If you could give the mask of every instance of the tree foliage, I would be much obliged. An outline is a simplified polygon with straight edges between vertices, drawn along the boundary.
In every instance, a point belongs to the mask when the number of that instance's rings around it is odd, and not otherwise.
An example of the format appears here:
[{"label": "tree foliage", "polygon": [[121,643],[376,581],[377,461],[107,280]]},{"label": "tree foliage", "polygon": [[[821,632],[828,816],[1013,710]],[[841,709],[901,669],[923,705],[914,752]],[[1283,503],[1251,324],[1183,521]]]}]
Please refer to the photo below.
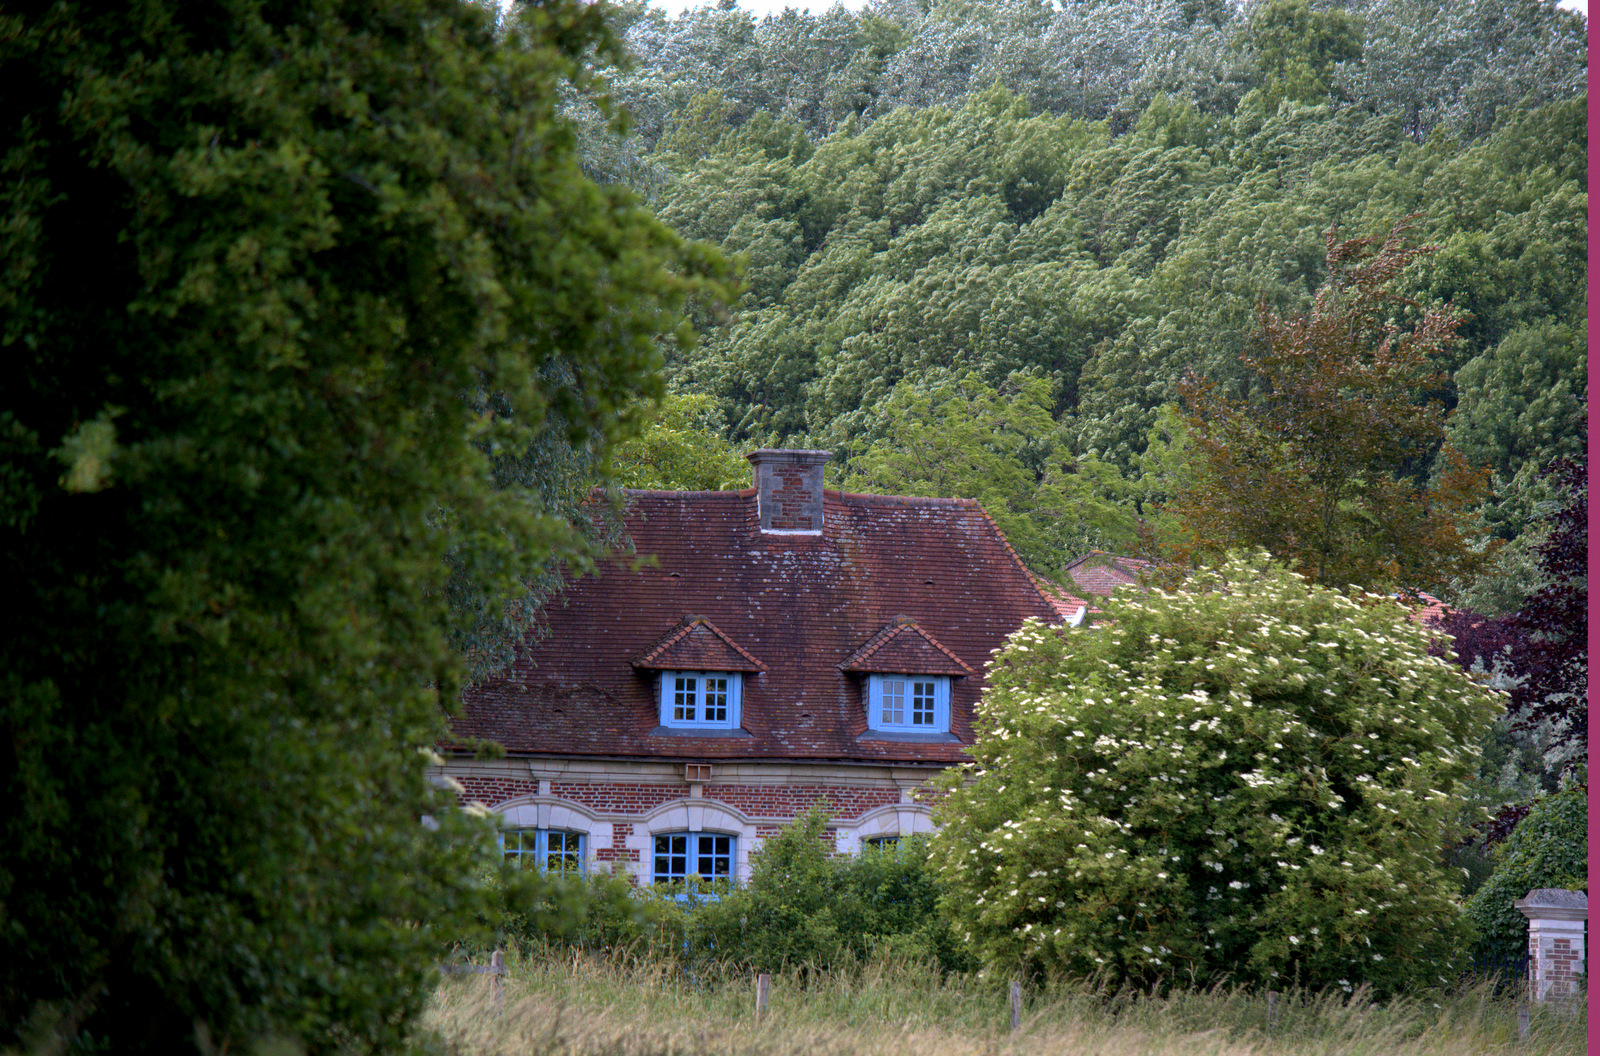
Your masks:
[{"label": "tree foliage", "polygon": [[1106,622],[1082,629],[1026,624],[993,663],[971,766],[949,772],[933,853],[949,892],[940,904],[994,972],[1055,971],[1147,984],[1163,979],[1201,985],[1226,980],[1379,989],[1445,981],[1465,939],[1454,878],[1439,859],[1459,824],[1458,785],[1475,773],[1476,745],[1500,707],[1492,694],[1428,650],[1428,633],[1390,599],[1315,586],[1259,554],[1195,575],[1178,591],[1120,595],[1106,601]]},{"label": "tree foliage", "polygon": [[1542,583],[1511,622],[1521,638],[1514,663],[1525,675],[1512,694],[1519,721],[1529,725],[1558,723],[1565,769],[1586,769],[1588,681],[1587,668],[1587,524],[1587,458],[1560,460],[1550,468],[1564,494],[1562,503],[1551,519],[1549,534],[1537,550]]},{"label": "tree foliage", "polygon": [[1435,363],[1452,342],[1458,319],[1452,310],[1426,308],[1391,289],[1403,268],[1426,249],[1405,247],[1406,224],[1398,224],[1385,238],[1327,239],[1328,278],[1305,315],[1285,318],[1263,307],[1260,319],[1262,351],[1242,358],[1257,383],[1257,393],[1230,396],[1218,382],[1191,377],[1182,385],[1198,464],[1195,482],[1174,503],[1201,552],[1215,554],[1238,547],[1263,547],[1321,585],[1434,589],[1482,564],[1486,556],[1470,535],[1469,511],[1485,492],[1484,477],[1448,448],[1441,454],[1439,479],[1431,484],[1416,479],[1443,439],[1444,409],[1427,395],[1447,384]]},{"label": "tree foliage", "polygon": [[[1460,406],[1446,426],[1451,445],[1495,474],[1485,524],[1501,538],[1516,537],[1531,517],[1530,481],[1550,458],[1571,453],[1587,364],[1581,336],[1585,311],[1585,112],[1582,98],[1508,113],[1486,138],[1463,142],[1441,131],[1419,147],[1395,121],[1287,99],[1270,112],[1255,100],[1229,116],[1210,112],[1179,94],[1157,94],[1121,128],[1027,108],[1027,97],[990,84],[953,102],[848,122],[799,148],[790,119],[761,110],[729,126],[712,150],[691,163],[669,153],[656,154],[660,215],[681,231],[747,257],[747,291],[730,318],[669,364],[675,388],[714,395],[737,441],[794,441],[832,449],[840,461],[882,436],[878,412],[899,383],[935,384],[931,372],[974,373],[995,389],[1014,371],[1038,371],[1056,384],[1051,413],[1071,451],[1109,460],[1131,478],[1160,406],[1179,399],[1179,382],[1189,370],[1232,387],[1243,383],[1262,304],[1282,319],[1301,315],[1326,279],[1326,232],[1334,225],[1357,236],[1385,232],[1396,217],[1427,210],[1416,236],[1441,248],[1405,269],[1392,292],[1426,304],[1453,302],[1467,314],[1439,367],[1453,383],[1430,395]],[[1439,468],[1431,461],[1414,473],[1426,480]]]},{"label": "tree foliage", "polygon": [[1028,566],[1047,578],[1059,579],[1066,559],[1096,547],[1120,548],[1135,542],[1134,515],[1123,478],[1091,453],[1075,459],[1062,444],[1050,414],[1054,386],[1044,377],[1014,373],[997,390],[973,375],[899,386],[880,410],[881,439],[850,459],[841,486],[847,490],[892,494],[974,498],[981,503]]},{"label": "tree foliage", "polygon": [[1587,786],[1575,785],[1535,803],[1496,852],[1497,863],[1492,875],[1467,903],[1467,914],[1476,928],[1476,954],[1504,963],[1527,950],[1527,920],[1513,904],[1537,887],[1587,889],[1588,861],[1588,831]]},{"label": "tree foliage", "polygon": [[750,485],[751,465],[732,448],[712,399],[706,395],[670,394],[664,397],[639,435],[626,440],[616,448],[612,480],[617,487],[653,490],[692,491],[736,490]]},{"label": "tree foliage", "polygon": [[559,96],[588,90],[587,63],[615,51],[601,8],[561,2],[530,7],[502,38],[481,8],[448,0],[190,5],[154,1],[119,7],[25,4],[0,14],[0,62],[8,105],[0,124],[3,214],[0,555],[10,592],[0,654],[0,841],[0,1043],[161,1052],[245,1048],[275,1036],[310,1051],[392,1049],[413,1031],[442,934],[474,905],[474,822],[441,804],[423,774],[462,667],[463,615],[448,604],[452,566],[482,598],[513,598],[554,559],[581,563],[591,547],[535,478],[559,491],[575,462],[602,467],[638,396],[659,394],[660,339],[687,338],[678,309],[707,279],[712,260],[651,219],[626,190],[585,180]]}]

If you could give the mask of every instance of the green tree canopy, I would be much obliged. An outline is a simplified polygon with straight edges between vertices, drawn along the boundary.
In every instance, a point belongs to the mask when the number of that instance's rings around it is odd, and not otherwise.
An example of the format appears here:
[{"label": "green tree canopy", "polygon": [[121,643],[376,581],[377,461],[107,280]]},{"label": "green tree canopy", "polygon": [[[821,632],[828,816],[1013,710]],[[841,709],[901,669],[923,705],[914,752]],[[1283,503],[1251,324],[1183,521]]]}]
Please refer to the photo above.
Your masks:
[{"label": "green tree canopy", "polygon": [[641,433],[617,446],[614,458],[613,483],[622,488],[693,491],[736,490],[749,486],[753,477],[749,463],[729,443],[721,417],[710,396],[671,393],[662,400]]},{"label": "green tree canopy", "polygon": [[1588,863],[1588,806],[1586,785],[1576,784],[1537,802],[1496,851],[1497,863],[1489,880],[1468,900],[1467,913],[1476,927],[1476,953],[1503,962],[1527,951],[1527,920],[1513,904],[1536,888],[1587,889]]},{"label": "green tree canopy", "polygon": [[880,409],[882,438],[848,461],[844,489],[893,494],[978,499],[1025,563],[1039,574],[1059,581],[1065,561],[1094,547],[1122,548],[1136,541],[1135,518],[1124,479],[1092,452],[1074,458],[1061,443],[1050,415],[1053,386],[1048,378],[1013,372],[997,390],[970,374],[917,388],[904,382]]},{"label": "green tree canopy", "polygon": [[1390,599],[1318,588],[1259,554],[1193,576],[1177,592],[1123,593],[1105,601],[1106,622],[1078,628],[1025,625],[992,664],[970,767],[947,772],[933,851],[949,893],[940,904],[994,972],[1104,973],[1113,982],[1205,984],[1225,980],[1350,988],[1367,981],[1381,991],[1445,982],[1465,941],[1456,878],[1439,859],[1460,828],[1459,784],[1475,776],[1476,746],[1501,707],[1494,695],[1428,649],[1431,634]]},{"label": "green tree canopy", "polygon": [[556,112],[563,91],[588,91],[584,64],[613,50],[602,7],[562,1],[526,7],[502,37],[484,9],[454,0],[191,5],[155,0],[111,8],[72,3],[11,5],[0,19],[7,106],[1,121],[0,555],[9,589],[0,655],[0,1046],[77,1044],[121,1052],[235,1049],[278,1035],[311,1051],[391,1049],[413,1030],[442,931],[472,900],[470,822],[441,804],[423,775],[464,667],[447,585],[451,566],[483,597],[513,597],[554,559],[582,563],[592,547],[551,501],[574,464],[604,467],[640,396],[659,394],[660,339],[686,338],[678,310],[707,280],[711,261],[650,218],[625,189],[599,187],[582,176],[573,130]]}]

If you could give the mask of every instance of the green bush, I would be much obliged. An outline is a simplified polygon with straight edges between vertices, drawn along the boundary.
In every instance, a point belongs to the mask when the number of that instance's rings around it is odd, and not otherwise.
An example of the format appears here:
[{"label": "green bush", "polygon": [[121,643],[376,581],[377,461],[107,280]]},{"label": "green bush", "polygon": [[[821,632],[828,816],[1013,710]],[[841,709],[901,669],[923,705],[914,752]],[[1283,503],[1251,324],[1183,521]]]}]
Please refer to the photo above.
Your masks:
[{"label": "green bush", "polygon": [[1587,889],[1587,788],[1579,784],[1539,801],[1516,827],[1498,851],[1494,872],[1467,902],[1467,915],[1477,929],[1474,953],[1480,957],[1501,961],[1520,955],[1527,946],[1527,919],[1512,904],[1536,888]]},{"label": "green bush", "polygon": [[491,917],[485,921],[497,947],[516,949],[525,953],[534,948],[560,946],[595,950],[629,947],[646,941],[661,912],[650,900],[638,898],[627,878],[602,868],[575,875],[550,874],[503,865],[487,870],[486,881],[493,896]]},{"label": "green bush", "polygon": [[963,970],[972,964],[937,909],[938,882],[929,866],[926,843],[916,838],[851,856],[833,853],[826,839],[827,813],[814,807],[753,854],[751,880],[716,899],[685,906],[682,923],[684,951],[690,955],[705,954],[767,972],[798,966],[825,970],[852,967],[877,956],[936,963],[945,971]]},{"label": "green bush", "polygon": [[1109,598],[1106,625],[1081,628],[1024,625],[993,663],[971,767],[947,772],[933,855],[948,886],[941,904],[995,972],[1065,973],[1145,986],[1173,980],[1204,986],[1227,980],[1384,991],[1446,979],[1467,945],[1456,874],[1444,867],[1439,853],[1461,830],[1461,787],[1476,771],[1477,745],[1499,709],[1494,696],[1448,662],[1428,654],[1430,633],[1390,599],[1320,588],[1258,554],[1194,576],[1181,590]]}]

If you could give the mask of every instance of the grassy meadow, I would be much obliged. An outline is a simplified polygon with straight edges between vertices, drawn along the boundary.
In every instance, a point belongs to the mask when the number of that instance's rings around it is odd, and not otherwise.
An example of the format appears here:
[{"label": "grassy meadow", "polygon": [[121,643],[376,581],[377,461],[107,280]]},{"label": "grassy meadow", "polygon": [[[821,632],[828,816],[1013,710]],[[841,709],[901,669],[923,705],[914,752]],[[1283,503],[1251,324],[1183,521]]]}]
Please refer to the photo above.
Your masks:
[{"label": "grassy meadow", "polygon": [[444,1038],[447,1052],[461,1056],[828,1056],[1019,1056],[1048,1053],[1069,1056],[1473,1056],[1477,1054],[1577,1054],[1586,1052],[1586,1006],[1564,1013],[1542,1008],[1532,1010],[1528,1040],[1518,1042],[1517,1000],[1482,984],[1446,994],[1373,1005],[1360,994],[1285,992],[1269,1025],[1266,994],[1235,989],[1173,992],[1163,997],[1105,995],[1084,984],[1025,996],[1021,1031],[1010,1033],[1005,986],[971,977],[945,977],[915,965],[874,963],[855,971],[792,973],[772,977],[767,1015],[755,1017],[753,978],[713,966],[691,975],[667,960],[605,959],[572,953],[510,957],[500,1010],[496,1012],[485,977],[452,979],[440,984],[425,1023]]}]

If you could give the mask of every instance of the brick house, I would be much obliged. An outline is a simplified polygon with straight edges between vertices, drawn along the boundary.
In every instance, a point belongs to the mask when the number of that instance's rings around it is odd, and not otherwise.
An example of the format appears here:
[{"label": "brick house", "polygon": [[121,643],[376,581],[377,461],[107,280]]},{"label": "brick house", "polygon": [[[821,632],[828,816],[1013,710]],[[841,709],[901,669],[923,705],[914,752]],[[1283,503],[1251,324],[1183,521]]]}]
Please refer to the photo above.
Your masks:
[{"label": "brick house", "polygon": [[1142,578],[1152,563],[1145,559],[1110,554],[1099,550],[1093,550],[1064,566],[1064,571],[1073,584],[1086,595],[1104,597],[1123,587],[1145,588]]},{"label": "brick house", "polygon": [[928,806],[913,795],[935,772],[963,759],[990,654],[1028,617],[1056,623],[1083,614],[1083,603],[1035,581],[984,510],[972,500],[870,496],[822,489],[826,451],[764,450],[752,453],[755,486],[738,492],[628,492],[626,524],[644,568],[620,558],[572,585],[547,610],[547,634],[524,645],[511,669],[466,693],[454,729],[462,739],[487,738],[505,746],[505,758],[484,761],[444,745],[445,773],[501,818],[507,852],[545,868],[612,862],[644,883],[687,876],[748,876],[749,852],[816,801],[826,801],[838,850],[932,829]]}]

